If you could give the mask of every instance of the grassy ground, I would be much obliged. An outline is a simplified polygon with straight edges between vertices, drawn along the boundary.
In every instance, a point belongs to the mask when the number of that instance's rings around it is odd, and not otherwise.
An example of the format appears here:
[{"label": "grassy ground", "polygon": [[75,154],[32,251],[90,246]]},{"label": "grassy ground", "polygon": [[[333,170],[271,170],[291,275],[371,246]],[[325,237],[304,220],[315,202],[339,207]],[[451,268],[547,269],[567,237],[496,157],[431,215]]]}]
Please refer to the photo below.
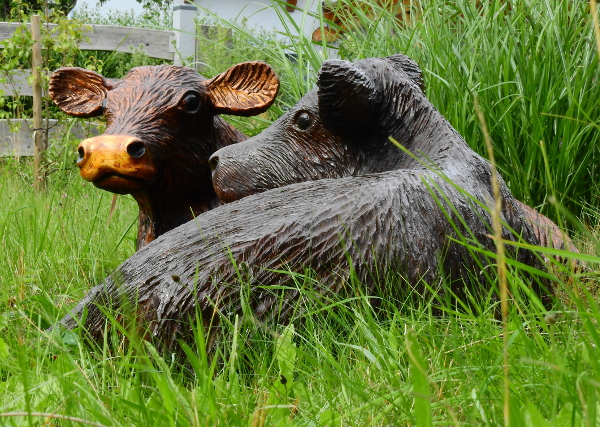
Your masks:
[{"label": "grassy ground", "polygon": [[[46,191],[36,194],[31,187],[31,164],[7,160],[0,167],[0,425],[126,425],[334,425],[519,425],[535,426],[596,425],[600,420],[600,343],[597,287],[600,246],[597,166],[598,61],[589,15],[583,3],[567,8],[567,2],[515,2],[509,14],[496,2],[480,13],[467,2],[425,4],[421,23],[390,36],[382,22],[343,43],[349,58],[407,52],[418,60],[425,72],[429,97],[476,149],[486,153],[473,106],[473,97],[476,93],[489,125],[501,172],[516,195],[537,206],[567,206],[577,217],[559,216],[563,209],[547,209],[548,213],[571,225],[584,253],[575,257],[587,261],[587,267],[575,272],[552,263],[549,274],[558,299],[550,313],[516,295],[529,279],[520,268],[509,268],[508,283],[512,293],[505,330],[496,318],[497,306],[482,296],[498,285],[495,275],[463,306],[430,296],[411,295],[384,303],[376,311],[360,293],[360,284],[353,283],[357,297],[330,301],[327,306],[310,306],[293,327],[266,329],[243,318],[232,319],[213,360],[204,355],[201,332],[185,366],[158,355],[154,348],[126,330],[92,349],[81,344],[77,334],[43,331],[133,252],[136,207],[132,200],[121,196],[111,217],[111,195],[81,181],[69,153],[58,157]],[[302,39],[290,47],[299,54],[296,65],[286,61],[284,45],[257,48],[257,38],[239,27],[238,38],[248,46],[231,59],[235,62],[255,49],[277,67],[285,85],[275,116],[309,87],[323,56]],[[260,129],[267,121],[236,121],[242,127]],[[508,416],[504,403],[506,378],[509,386]],[[406,288],[401,283],[391,280],[386,286]],[[508,359],[508,373],[504,369],[505,349]]]},{"label": "grassy ground", "polygon": [[[159,356],[152,347],[124,331],[131,345],[125,347],[122,337],[113,336],[97,348],[82,347],[76,334],[43,332],[79,298],[132,252],[135,205],[122,196],[109,222],[111,196],[83,183],[73,169],[55,173],[48,191],[36,195],[31,188],[28,165],[12,163],[1,167],[0,191],[3,262],[0,266],[0,417],[2,425],[78,425],[84,420],[105,425],[426,425],[429,419],[438,425],[501,424],[503,420],[503,335],[492,305],[482,297],[476,298],[465,308],[429,297],[387,302],[375,311],[363,297],[330,301],[335,308],[314,306],[292,329],[265,330],[243,319],[232,319],[219,350],[218,361],[205,358],[201,336],[185,367]],[[553,283],[561,298],[549,314],[524,301],[511,301],[507,326],[512,425],[553,425],[593,425],[600,416],[598,400],[600,347],[597,325],[600,314],[594,293],[597,285],[597,257],[581,255],[589,261],[591,270],[576,275],[558,271]],[[513,288],[522,283],[523,274],[513,270],[509,282]],[[52,416],[68,416],[81,420],[50,420]],[[39,413],[30,417],[15,414],[22,412]],[[387,286],[403,286],[391,281]]]}]

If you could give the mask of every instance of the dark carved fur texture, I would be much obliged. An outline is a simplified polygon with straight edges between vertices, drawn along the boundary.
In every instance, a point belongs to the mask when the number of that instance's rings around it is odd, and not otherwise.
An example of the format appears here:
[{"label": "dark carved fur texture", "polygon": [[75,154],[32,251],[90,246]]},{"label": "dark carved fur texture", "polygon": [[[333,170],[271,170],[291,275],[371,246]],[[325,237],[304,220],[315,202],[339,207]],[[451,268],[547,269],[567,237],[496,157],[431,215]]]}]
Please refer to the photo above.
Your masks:
[{"label": "dark carved fur texture", "polygon": [[[241,143],[220,149],[212,155],[210,161],[213,172],[213,185],[220,199],[229,202],[270,189],[304,181],[362,175],[402,169],[420,171],[431,169],[439,171],[470,192],[472,188],[489,184],[489,164],[473,151],[447,121],[435,109],[425,96],[421,71],[415,62],[403,54],[384,58],[372,58],[352,63],[336,60],[326,61],[321,68],[316,88],[303,97],[294,107],[261,134]],[[577,251],[571,240],[552,221],[508,195],[504,200],[516,203],[521,211],[518,217],[532,227],[536,236],[544,245]],[[395,146],[390,137],[404,147],[404,151]],[[509,192],[502,182],[503,191]]]},{"label": "dark carved fur texture", "polygon": [[[287,322],[292,314],[300,295],[286,271],[303,272],[308,267],[320,281],[320,294],[345,292],[351,269],[365,286],[365,293],[385,298],[391,296],[382,287],[386,271],[394,271],[415,287],[425,281],[436,289],[444,278],[459,295],[494,262],[482,255],[473,255],[460,239],[494,253],[489,206],[493,205],[490,164],[474,152],[425,97],[415,63],[400,55],[388,59],[372,58],[354,64],[344,61],[326,61],[319,76],[318,88],[305,96],[297,105],[259,136],[235,146],[235,153],[219,151],[213,159],[216,191],[226,199],[243,198],[205,213],[162,236],[136,253],[95,289],[60,323],[72,329],[86,308],[85,326],[92,336],[99,339],[104,330],[105,317],[98,305],[120,310],[126,300],[153,338],[168,351],[177,351],[177,340],[191,341],[190,321],[198,312],[205,326],[218,325],[221,315],[229,319],[242,312],[242,291],[257,320],[272,318]],[[503,237],[509,241],[521,237],[529,243],[539,243],[516,200],[501,181]],[[530,251],[520,251],[511,255],[526,265],[540,266],[539,259]],[[389,141],[390,135],[408,150],[400,150]],[[238,283],[241,268],[248,289]],[[544,293],[536,284],[531,284],[535,292]]]}]

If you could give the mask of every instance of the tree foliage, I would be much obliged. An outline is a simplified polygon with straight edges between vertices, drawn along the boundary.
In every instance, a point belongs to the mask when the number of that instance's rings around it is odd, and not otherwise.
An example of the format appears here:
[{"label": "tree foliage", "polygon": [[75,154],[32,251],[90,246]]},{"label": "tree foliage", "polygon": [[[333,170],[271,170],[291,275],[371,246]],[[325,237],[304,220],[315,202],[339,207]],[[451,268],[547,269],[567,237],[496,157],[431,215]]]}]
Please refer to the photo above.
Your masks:
[{"label": "tree foliage", "polygon": [[0,20],[4,21],[8,21],[16,19],[24,12],[28,15],[28,12],[37,12],[45,14],[52,12],[58,13],[60,15],[66,15],[76,5],[76,0],[4,0],[0,0]]},{"label": "tree foliage", "polygon": [[[161,6],[165,4],[171,4],[173,0],[136,0],[137,2],[141,4],[145,7],[156,6]],[[98,0],[99,4],[103,4],[107,2],[109,0]],[[193,3],[193,1],[191,0],[184,0],[188,3]]]},{"label": "tree foliage", "polygon": [[[66,15],[75,7],[77,0],[0,0],[0,21],[10,21],[18,18],[21,12],[25,12],[26,15],[30,12],[36,12],[44,14],[54,12],[60,15]],[[168,4],[172,3],[172,0],[135,0],[144,6],[148,6]],[[99,0],[99,4],[104,4],[108,0]]]}]

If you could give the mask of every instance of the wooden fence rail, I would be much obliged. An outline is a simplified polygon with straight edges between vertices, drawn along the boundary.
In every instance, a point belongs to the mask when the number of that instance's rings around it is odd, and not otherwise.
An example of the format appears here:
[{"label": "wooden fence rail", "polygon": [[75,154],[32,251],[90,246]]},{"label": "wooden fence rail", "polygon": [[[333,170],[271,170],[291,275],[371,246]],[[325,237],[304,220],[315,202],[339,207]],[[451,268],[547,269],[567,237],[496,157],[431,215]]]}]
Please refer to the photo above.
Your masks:
[{"label": "wooden fence rail", "polygon": [[[150,57],[169,60],[174,60],[176,54],[175,39],[176,31],[167,31],[115,26],[93,25],[83,25],[82,30],[85,40],[78,45],[81,50],[115,51],[131,53],[136,49],[140,49]],[[24,120],[16,133],[10,132],[9,122],[5,120],[0,120],[0,156],[30,156],[34,154],[31,129],[36,128],[30,120]],[[30,83],[32,69],[18,69],[6,73],[6,83],[0,83],[0,91],[5,96],[34,96],[34,91]],[[14,32],[21,24],[17,23],[0,22],[0,41],[11,38]],[[94,130],[93,126],[86,126],[77,131],[79,137],[85,136]],[[52,134],[62,134],[59,130],[62,126],[53,121],[53,125],[58,127],[53,130]],[[49,33],[58,26],[55,24],[44,24]],[[48,142],[48,130],[44,130],[44,139]],[[30,24],[26,24],[29,29]]]},{"label": "wooden fence rail", "polygon": [[[82,30],[84,37],[90,40],[84,41],[78,46],[82,50],[115,51],[131,53],[133,49],[137,49],[141,48],[150,57],[170,60],[174,60],[175,50],[174,42],[175,38],[175,31],[168,31],[116,26],[92,25],[83,25]],[[0,22],[0,41],[10,38],[16,29],[20,24],[16,23]],[[56,27],[56,24],[43,24],[50,31]]]}]

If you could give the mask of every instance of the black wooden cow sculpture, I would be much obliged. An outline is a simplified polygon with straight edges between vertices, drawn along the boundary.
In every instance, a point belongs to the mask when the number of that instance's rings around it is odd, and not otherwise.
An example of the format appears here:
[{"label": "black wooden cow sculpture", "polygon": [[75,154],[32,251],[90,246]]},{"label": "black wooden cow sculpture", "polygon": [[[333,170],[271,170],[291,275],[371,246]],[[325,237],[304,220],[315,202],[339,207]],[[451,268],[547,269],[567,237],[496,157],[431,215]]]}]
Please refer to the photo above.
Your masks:
[{"label": "black wooden cow sculpture", "polygon": [[62,68],[55,71],[50,78],[49,93],[54,102],[66,113],[78,117],[106,116],[107,125],[105,134],[82,141],[78,147],[80,175],[99,188],[120,194],[130,194],[138,201],[139,211],[137,247],[141,247],[162,234],[221,204],[212,187],[208,157],[217,149],[247,138],[219,117],[220,113],[247,116],[263,112],[272,104],[278,92],[279,80],[268,64],[257,62],[239,64],[208,80],[191,68],[167,65],[138,67],[131,70],[123,80],[114,83],[93,71],[77,68]]},{"label": "black wooden cow sculpture", "polygon": [[[309,268],[322,284],[317,290],[323,294],[344,292],[351,270],[364,285],[366,293],[386,297],[381,278],[390,270],[415,286],[423,280],[435,288],[443,276],[459,296],[471,282],[466,277],[476,277],[494,261],[472,253],[455,239],[460,232],[470,242],[494,253],[489,208],[493,203],[490,164],[474,152],[426,98],[421,87],[420,69],[407,57],[399,55],[384,59],[374,58],[353,63],[337,60],[324,62],[315,88],[266,131],[235,148],[235,157],[222,150],[212,159],[216,192],[227,201],[247,196],[212,210],[154,240],[126,261],[103,283],[94,288],[61,322],[66,328],[74,328],[86,309],[84,324],[92,337],[100,338],[105,328],[104,305],[126,316],[123,306],[134,307],[135,318],[164,349],[176,351],[178,340],[190,341],[194,316],[198,315],[206,327],[218,325],[220,316],[231,317],[242,312],[242,299],[248,302],[256,319],[276,318],[280,321],[288,320],[300,296],[287,271],[302,272]],[[519,204],[501,181],[503,237],[508,240],[522,239],[536,245],[538,241]],[[522,250],[512,254],[519,262],[538,267],[539,259],[531,252]],[[298,181],[306,181],[307,177],[315,181],[301,182],[255,194],[251,193]],[[407,153],[389,142],[390,135],[406,148]],[[245,287],[237,281],[242,268]],[[311,134],[312,145],[302,136]],[[535,292],[543,292],[533,283]]]},{"label": "black wooden cow sculpture", "polygon": [[[429,167],[439,168],[459,185],[478,184],[488,178],[476,174],[476,167],[490,167],[464,144],[453,144],[456,132],[439,114],[429,115],[430,103],[420,104],[421,99],[401,97],[403,93],[388,91],[383,78],[373,75],[371,80],[366,78],[368,69],[375,67],[374,73],[388,73],[391,68],[401,69],[422,91],[424,87],[421,71],[415,62],[403,55],[395,55],[384,59],[370,59],[349,67],[343,63],[330,61],[323,66],[317,89],[308,94],[290,111],[259,136],[243,142],[223,148],[213,154],[210,159],[215,190],[222,200],[229,202],[270,189],[310,180],[362,175],[400,169],[419,170]],[[531,226],[541,245],[577,251],[570,239],[551,220],[525,204],[515,200],[521,211],[518,215]],[[403,152],[392,145],[387,136],[393,136],[398,142],[411,151],[412,155]],[[472,162],[471,167],[465,169],[459,160]],[[438,134],[427,135],[435,130]],[[328,70],[340,69],[338,73]],[[461,171],[452,171],[457,166]]]}]

